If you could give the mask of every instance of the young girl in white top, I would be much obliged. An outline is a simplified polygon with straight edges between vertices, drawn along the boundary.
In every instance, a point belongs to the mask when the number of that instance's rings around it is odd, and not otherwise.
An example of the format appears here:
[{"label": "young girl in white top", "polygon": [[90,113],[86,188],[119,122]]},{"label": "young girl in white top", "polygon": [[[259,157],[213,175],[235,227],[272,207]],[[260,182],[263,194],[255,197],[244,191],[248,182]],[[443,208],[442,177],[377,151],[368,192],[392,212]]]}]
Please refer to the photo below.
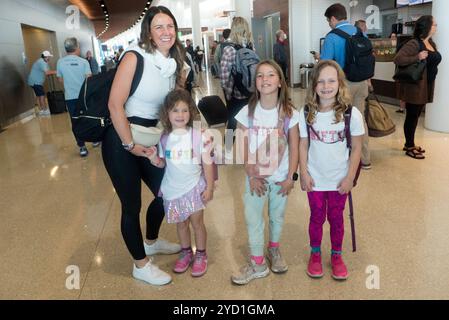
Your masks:
[{"label": "young girl in white top", "polygon": [[[251,258],[249,264],[242,267],[239,273],[232,276],[231,280],[237,284],[245,284],[254,279],[264,277],[270,273],[264,258],[264,204],[268,199],[269,207],[268,211],[269,217],[270,237],[268,245],[268,257],[272,272],[279,273],[286,272],[288,268],[287,264],[280,254],[279,245],[284,219],[287,196],[293,188],[294,183],[297,178],[299,140],[298,121],[298,114],[289,101],[287,86],[281,69],[277,63],[272,60],[267,60],[259,63],[256,68],[256,92],[250,99],[249,104],[242,109],[235,117],[238,123],[236,141],[238,150],[243,151],[245,163],[245,170],[247,175],[244,199],[245,205],[245,215],[248,233]],[[241,143],[240,132],[244,138],[243,149]]]},{"label": "young girl in white top", "polygon": [[[207,270],[206,242],[207,236],[203,218],[203,210],[207,202],[213,198],[214,186],[214,175],[210,153],[200,131],[192,127],[196,111],[196,106],[189,93],[181,88],[168,93],[161,111],[160,118],[165,130],[165,135],[160,139],[158,157],[156,148],[152,146],[152,153],[150,157],[152,164],[160,168],[166,167],[160,190],[162,195],[165,212],[169,223],[177,223],[177,230],[182,249],[179,257],[174,266],[174,272],[179,273],[185,272],[193,261],[192,270],[192,276],[197,277],[202,276]],[[190,229],[190,223],[193,228],[195,237],[196,251],[195,256],[191,246]]]},{"label": "young girl in white top", "polygon": [[[357,108],[350,106],[350,94],[345,83],[345,76],[338,64],[330,60],[321,60],[315,68],[312,85],[309,89],[306,101],[306,107],[300,111],[300,126],[307,130],[301,130],[300,147],[300,172],[302,189],[308,192],[309,203],[311,210],[309,229],[311,252],[307,272],[310,277],[317,278],[324,276],[321,261],[321,243],[324,223],[327,217],[330,224],[330,234],[332,246],[331,261],[333,279],[343,280],[348,277],[347,269],[341,257],[344,231],[344,224],[343,213],[347,197],[353,186],[354,179],[360,162],[362,143],[364,132],[363,118]],[[345,113],[348,109],[347,116],[350,116],[349,127],[352,144],[352,151],[350,152],[346,141],[345,122]]]}]

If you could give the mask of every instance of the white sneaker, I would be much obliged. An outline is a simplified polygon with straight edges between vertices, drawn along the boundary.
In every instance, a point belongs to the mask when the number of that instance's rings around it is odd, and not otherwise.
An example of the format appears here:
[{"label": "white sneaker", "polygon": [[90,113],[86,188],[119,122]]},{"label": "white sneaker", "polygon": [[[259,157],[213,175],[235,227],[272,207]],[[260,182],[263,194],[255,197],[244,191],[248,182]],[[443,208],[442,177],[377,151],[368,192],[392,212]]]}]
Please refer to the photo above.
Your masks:
[{"label": "white sneaker", "polygon": [[50,116],[51,114],[49,110],[50,109],[46,109],[44,110],[40,110],[38,113],[39,116]]},{"label": "white sneaker", "polygon": [[101,144],[101,142],[93,142],[92,145],[93,148],[99,147]]},{"label": "white sneaker", "polygon": [[160,238],[158,238],[153,244],[149,245],[144,241],[144,247],[146,255],[163,254],[175,254],[181,251],[181,247],[180,245],[175,243],[171,243],[164,239]]},{"label": "white sneaker", "polygon": [[133,277],[136,279],[141,280],[153,285],[159,285],[157,286],[165,285],[171,282],[172,279],[170,275],[165,272],[161,270],[155,265],[153,265],[150,260],[143,268],[137,268],[135,264],[133,264]]}]

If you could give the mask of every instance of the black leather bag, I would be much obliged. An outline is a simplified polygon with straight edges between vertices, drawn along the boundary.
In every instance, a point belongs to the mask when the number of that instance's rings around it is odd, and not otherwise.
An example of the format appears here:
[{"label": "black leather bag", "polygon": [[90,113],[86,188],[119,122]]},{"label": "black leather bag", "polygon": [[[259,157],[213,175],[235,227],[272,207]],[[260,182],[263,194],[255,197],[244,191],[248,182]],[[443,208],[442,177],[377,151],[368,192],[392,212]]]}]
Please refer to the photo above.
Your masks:
[{"label": "black leather bag", "polygon": [[[409,83],[416,83],[423,79],[423,73],[426,67],[426,60],[422,60],[412,64],[404,66],[396,66],[395,73],[393,79],[400,82]],[[419,52],[426,50],[425,46],[422,40],[417,39],[419,47]]]},{"label": "black leather bag", "polygon": [[426,60],[418,62],[405,66],[396,66],[395,75],[394,73],[393,79],[398,81],[401,82],[412,83],[416,83],[423,79],[423,73],[426,67]]}]

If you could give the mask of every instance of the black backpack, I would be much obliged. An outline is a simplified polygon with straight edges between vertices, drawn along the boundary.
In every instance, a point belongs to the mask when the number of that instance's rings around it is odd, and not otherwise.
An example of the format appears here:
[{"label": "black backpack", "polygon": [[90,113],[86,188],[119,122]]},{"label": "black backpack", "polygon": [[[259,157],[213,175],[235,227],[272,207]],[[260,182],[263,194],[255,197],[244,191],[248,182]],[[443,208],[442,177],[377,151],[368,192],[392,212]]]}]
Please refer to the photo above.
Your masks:
[{"label": "black backpack", "polygon": [[330,32],[346,39],[345,50],[345,63],[344,70],[346,77],[349,81],[356,82],[364,81],[373,77],[375,68],[375,57],[373,54],[373,48],[370,40],[363,35],[362,31],[358,27],[356,34],[351,36],[345,32],[337,28],[335,28]]},{"label": "black backpack", "polygon": [[[102,140],[107,128],[112,124],[110,117],[108,104],[111,87],[118,67],[117,67],[106,72],[86,78],[81,88],[74,116],[72,116],[72,130],[75,136],[82,141],[91,142],[98,142]],[[136,51],[127,51],[134,53],[137,58],[137,64],[129,96],[134,93],[142,78],[144,62],[142,55]]]}]

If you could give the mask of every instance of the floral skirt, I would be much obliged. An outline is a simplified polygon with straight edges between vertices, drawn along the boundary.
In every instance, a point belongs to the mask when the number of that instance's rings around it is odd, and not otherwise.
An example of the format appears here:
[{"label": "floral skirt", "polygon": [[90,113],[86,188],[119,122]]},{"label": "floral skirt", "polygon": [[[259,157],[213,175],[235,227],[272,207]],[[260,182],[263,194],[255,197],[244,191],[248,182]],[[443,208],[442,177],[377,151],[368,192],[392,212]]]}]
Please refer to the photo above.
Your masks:
[{"label": "floral skirt", "polygon": [[206,188],[206,183],[204,177],[201,176],[199,181],[197,185],[192,189],[188,192],[180,197],[172,200],[163,200],[164,208],[168,223],[177,223],[182,222],[189,218],[190,215],[205,208],[201,195]]}]

